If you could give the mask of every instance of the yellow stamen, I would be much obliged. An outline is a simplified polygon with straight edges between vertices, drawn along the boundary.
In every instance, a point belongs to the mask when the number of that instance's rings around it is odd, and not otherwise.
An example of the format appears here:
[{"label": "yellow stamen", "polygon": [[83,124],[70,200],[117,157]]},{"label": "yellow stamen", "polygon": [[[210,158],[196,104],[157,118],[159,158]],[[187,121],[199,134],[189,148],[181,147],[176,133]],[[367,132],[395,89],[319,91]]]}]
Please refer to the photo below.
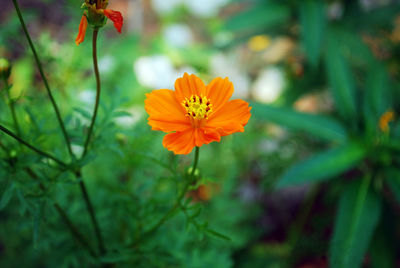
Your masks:
[{"label": "yellow stamen", "polygon": [[193,95],[189,98],[184,98],[186,99],[182,102],[182,106],[185,108],[186,112],[186,116],[187,116],[194,120],[195,125],[197,126],[198,121],[200,121],[204,119],[207,119],[210,114],[212,111],[212,105],[210,101],[207,97]]}]

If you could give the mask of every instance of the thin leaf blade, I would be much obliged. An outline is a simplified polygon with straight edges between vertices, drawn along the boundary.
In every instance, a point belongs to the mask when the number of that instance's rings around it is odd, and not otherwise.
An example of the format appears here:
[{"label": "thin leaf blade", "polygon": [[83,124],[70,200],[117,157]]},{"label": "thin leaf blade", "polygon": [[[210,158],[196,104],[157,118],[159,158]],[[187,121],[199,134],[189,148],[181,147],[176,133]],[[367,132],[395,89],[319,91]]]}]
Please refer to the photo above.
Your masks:
[{"label": "thin leaf blade", "polygon": [[347,139],[347,132],[344,126],[337,121],[327,116],[317,115],[302,113],[286,108],[275,107],[256,103],[252,103],[252,112],[254,116],[260,120],[267,120],[290,128],[296,130],[303,131],[320,138],[336,142],[345,142]]},{"label": "thin leaf blade", "polygon": [[318,64],[318,60],[319,60],[326,22],[325,17],[325,6],[323,1],[313,0],[306,0],[299,6],[301,27],[302,42],[309,60],[314,67]]},{"label": "thin leaf blade", "polygon": [[367,150],[364,145],[358,142],[351,142],[338,147],[313,156],[295,165],[284,174],[278,182],[277,186],[280,187],[303,184],[310,182],[317,182],[329,179],[346,171],[356,165],[365,157]]},{"label": "thin leaf blade", "polygon": [[335,38],[335,32],[330,30],[328,40],[327,49],[325,52],[325,60],[327,75],[332,93],[339,112],[343,119],[349,120],[347,119],[353,120],[357,118],[357,111],[355,93],[355,86],[349,65],[344,56],[340,46]]},{"label": "thin leaf blade", "polygon": [[381,209],[381,200],[369,185],[368,177],[347,185],[340,199],[339,204],[330,251],[330,267],[347,268],[360,267],[364,256],[369,245],[372,236],[380,217]]}]

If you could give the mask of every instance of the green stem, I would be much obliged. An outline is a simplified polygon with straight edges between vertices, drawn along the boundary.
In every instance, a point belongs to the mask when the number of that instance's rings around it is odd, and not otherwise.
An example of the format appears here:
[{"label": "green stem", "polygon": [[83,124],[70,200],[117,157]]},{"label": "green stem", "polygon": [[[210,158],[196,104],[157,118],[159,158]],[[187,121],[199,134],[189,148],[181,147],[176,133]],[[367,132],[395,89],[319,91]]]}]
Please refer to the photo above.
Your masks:
[{"label": "green stem", "polygon": [[[53,202],[53,204],[55,208],[72,234],[76,239],[88,252],[91,256],[95,258],[97,256],[96,255],[92,248],[81,233],[80,233],[78,228],[74,225],[66,213],[62,208],[57,202]],[[39,187],[44,193],[46,190],[45,186],[39,180],[39,178],[37,174],[30,168],[26,168],[25,170],[33,179],[39,183]]]},{"label": "green stem", "polygon": [[4,80],[8,102],[10,110],[12,116],[15,129],[16,132],[18,136],[21,136],[21,134],[18,122],[15,111],[15,106],[14,108],[15,101],[13,100],[12,99],[10,95],[10,86],[9,86],[7,78],[4,78]]},{"label": "green stem", "polygon": [[91,221],[93,225],[95,233],[98,243],[99,250],[101,255],[104,255],[106,252],[104,245],[103,240],[99,226],[95,213],[93,206],[88,194],[87,189],[79,170],[76,174],[77,178],[80,179],[79,185],[87,207],[87,209],[90,215]]},{"label": "green stem", "polygon": [[34,151],[40,155],[41,155],[56,162],[58,164],[64,168],[65,168],[69,167],[64,162],[49,154],[41,150],[30,144],[21,138],[17,135],[12,132],[5,127],[1,125],[0,126],[0,131],[1,131],[15,139],[22,144]]},{"label": "green stem", "polygon": [[84,150],[82,156],[82,158],[86,155],[91,139],[96,119],[100,100],[101,88],[100,73],[99,75],[97,56],[97,41],[98,31],[96,28],[93,32],[92,45],[92,50],[93,64],[94,72],[96,80],[96,96],[94,110],[87,137],[84,146]]},{"label": "green stem", "polygon": [[88,252],[92,257],[96,257],[96,254],[88,243],[83,237],[79,231],[73,224],[66,213],[65,212],[57,203],[54,203],[54,206],[58,212],[73,235],[78,241]]},{"label": "green stem", "polygon": [[190,180],[186,182],[184,187],[181,193],[173,207],[169,210],[167,212],[152,228],[145,232],[145,234],[140,237],[135,243],[136,244],[140,241],[145,237],[146,237],[154,232],[168,220],[175,212],[181,205],[182,200],[184,197],[188,189],[190,184],[193,180],[193,177],[198,164],[199,156],[199,147],[195,147],[195,155],[194,162],[190,175]]},{"label": "green stem", "polygon": [[22,16],[17,0],[12,0],[20,21],[22,27],[29,44],[35,59],[36,63],[45,86],[47,92],[51,102],[61,129],[66,143],[67,148],[72,159],[74,159],[74,156],[72,150],[70,141],[66,130],[63,122],[61,116],[59,109],[53,96],[51,91],[46,77],[43,70],[42,65],[35,48],[28,31]]}]

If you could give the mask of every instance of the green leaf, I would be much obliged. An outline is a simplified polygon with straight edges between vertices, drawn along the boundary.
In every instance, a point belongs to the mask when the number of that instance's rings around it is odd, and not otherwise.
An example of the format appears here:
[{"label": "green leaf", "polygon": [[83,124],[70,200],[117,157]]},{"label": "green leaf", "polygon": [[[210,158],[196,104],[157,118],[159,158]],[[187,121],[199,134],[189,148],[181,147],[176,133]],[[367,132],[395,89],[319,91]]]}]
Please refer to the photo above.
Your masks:
[{"label": "green leaf", "polygon": [[386,231],[378,227],[370,246],[370,268],[388,268],[395,267],[395,255],[394,250],[396,247],[392,244],[390,242],[384,231]]},{"label": "green leaf", "polygon": [[336,142],[343,142],[347,140],[347,136],[346,129],[338,122],[331,118],[325,116],[302,113],[286,108],[280,108],[254,103],[250,104],[253,107],[252,112],[254,116],[260,120],[267,120],[293,129],[307,132],[317,137]]},{"label": "green leaf", "polygon": [[115,111],[112,113],[112,117],[116,118],[119,117],[132,117],[132,113],[126,111],[120,110],[119,111]]},{"label": "green leaf", "polygon": [[308,58],[313,66],[317,66],[320,55],[321,50],[321,46],[325,29],[326,22],[325,17],[325,8],[324,1],[316,0],[307,0],[299,5],[300,9],[300,15],[301,29],[302,39],[303,45],[307,54]]},{"label": "green leaf", "polygon": [[91,116],[90,112],[89,112],[86,110],[79,107],[77,107],[73,108],[74,111],[81,115],[85,118],[91,120],[92,116]]},{"label": "green leaf", "polygon": [[367,152],[366,148],[363,144],[356,142],[351,142],[334,149],[329,150],[311,157],[293,166],[282,176],[277,185],[279,187],[302,184],[309,182],[316,182],[329,179],[342,173],[348,170],[359,163],[363,159]]},{"label": "green leaf", "polygon": [[232,31],[241,31],[250,29],[255,30],[265,29],[273,26],[280,25],[286,22],[290,15],[290,11],[287,6],[277,4],[267,3],[268,4],[262,3],[264,4],[258,4],[249,9],[242,12],[234,16],[226,22],[225,26],[225,30]]},{"label": "green leaf", "polygon": [[374,231],[380,217],[381,207],[381,201],[378,195],[369,186],[370,182],[370,178],[363,178],[365,179],[355,181],[346,185],[346,187],[340,198],[339,204],[330,251],[330,267],[345,268],[349,268],[360,267]]},{"label": "green leaf", "polygon": [[391,108],[390,84],[389,79],[387,72],[383,66],[376,64],[371,69],[368,75],[367,83],[366,84],[365,105],[370,108],[374,119],[375,129],[379,119],[382,114]]},{"label": "green leaf", "polygon": [[211,235],[218,238],[229,241],[232,241],[231,238],[216,231],[211,229],[207,229],[205,230],[207,234]]},{"label": "green leaf", "polygon": [[12,183],[4,192],[0,201],[0,210],[4,209],[7,206],[11,199],[14,193],[15,185]]},{"label": "green leaf", "polygon": [[325,60],[327,75],[332,93],[339,113],[345,119],[353,120],[357,118],[357,111],[355,95],[355,87],[352,73],[347,61],[345,59],[342,51],[334,33],[334,31],[330,31],[325,53]]}]

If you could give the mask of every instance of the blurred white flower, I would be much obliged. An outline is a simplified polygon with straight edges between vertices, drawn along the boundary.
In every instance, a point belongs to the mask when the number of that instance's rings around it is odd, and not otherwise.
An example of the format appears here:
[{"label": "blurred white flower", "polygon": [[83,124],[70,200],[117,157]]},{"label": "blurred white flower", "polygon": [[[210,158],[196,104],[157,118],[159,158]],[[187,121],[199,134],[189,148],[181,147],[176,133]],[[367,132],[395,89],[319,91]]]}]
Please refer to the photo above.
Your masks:
[{"label": "blurred white flower", "polygon": [[72,144],[71,145],[71,149],[74,155],[78,157],[82,157],[81,156],[83,153],[84,147],[80,145]]},{"label": "blurred white flower", "polygon": [[361,6],[365,11],[369,11],[380,6],[386,5],[390,3],[390,0],[359,0],[359,2]]},{"label": "blurred white flower", "polygon": [[183,1],[191,12],[192,13],[200,17],[210,17],[214,16],[218,14],[220,8],[229,2],[229,0],[201,0],[203,1],[195,0],[183,0]]},{"label": "blurred white flower", "polygon": [[284,75],[280,69],[275,67],[271,67],[261,71],[261,72],[254,83],[252,88],[252,92],[255,99],[260,102],[266,103],[270,103],[275,101],[281,94],[285,86],[285,80]]},{"label": "blurred white flower", "polygon": [[331,20],[336,20],[340,19],[343,15],[344,9],[343,4],[339,2],[334,2],[330,4],[329,3],[327,10],[327,14],[328,18],[333,19]]},{"label": "blurred white flower", "polygon": [[189,75],[192,74],[196,74],[196,70],[193,68],[189,66],[185,66],[183,67],[182,67],[175,71],[174,78],[173,76],[173,81],[174,81],[178,78],[183,76],[185,72],[189,74]]},{"label": "blurred white flower", "polygon": [[184,2],[182,1],[184,0],[151,0],[153,8],[157,13],[162,14],[166,14],[171,12],[177,7]]},{"label": "blurred white flower", "polygon": [[213,40],[215,45],[218,46],[224,46],[228,45],[232,42],[234,38],[234,34],[232,32],[228,32],[226,31],[224,32],[219,32],[214,35]]},{"label": "blurred white flower", "polygon": [[166,27],[163,32],[163,36],[166,42],[170,45],[174,47],[184,47],[188,46],[193,43],[193,35],[191,30],[187,25],[183,24],[174,24]]},{"label": "blurred white flower", "polygon": [[86,105],[90,106],[93,105],[94,105],[95,101],[96,94],[94,90],[92,89],[88,89],[81,91],[78,96],[78,99]]},{"label": "blurred white flower", "polygon": [[265,139],[261,141],[257,147],[260,152],[267,153],[272,153],[277,151],[280,149],[280,145],[278,141],[275,139]]},{"label": "blurred white flower", "polygon": [[231,82],[233,83],[234,87],[234,98],[247,98],[249,93],[249,79],[245,72],[240,69],[238,62],[235,58],[231,58],[224,55],[224,54],[220,53],[213,56],[210,62],[211,66],[210,67],[211,72],[213,76],[228,77]]},{"label": "blurred white flower", "polygon": [[114,121],[117,126],[124,128],[129,128],[133,126],[138,122],[140,121],[144,114],[144,111],[143,106],[133,106],[131,107],[127,109],[125,109],[121,110],[128,113],[131,115],[127,115],[114,118]]},{"label": "blurred white flower", "polygon": [[113,70],[115,66],[115,61],[113,57],[108,55],[103,57],[99,60],[99,69],[101,73],[107,73]]},{"label": "blurred white flower", "polygon": [[154,89],[165,88],[170,88],[173,83],[172,79],[174,76],[175,71],[173,65],[171,61],[167,56],[161,55],[152,55],[154,56],[149,56],[139,57],[134,64],[134,71],[138,80],[140,84],[146,87]]}]

